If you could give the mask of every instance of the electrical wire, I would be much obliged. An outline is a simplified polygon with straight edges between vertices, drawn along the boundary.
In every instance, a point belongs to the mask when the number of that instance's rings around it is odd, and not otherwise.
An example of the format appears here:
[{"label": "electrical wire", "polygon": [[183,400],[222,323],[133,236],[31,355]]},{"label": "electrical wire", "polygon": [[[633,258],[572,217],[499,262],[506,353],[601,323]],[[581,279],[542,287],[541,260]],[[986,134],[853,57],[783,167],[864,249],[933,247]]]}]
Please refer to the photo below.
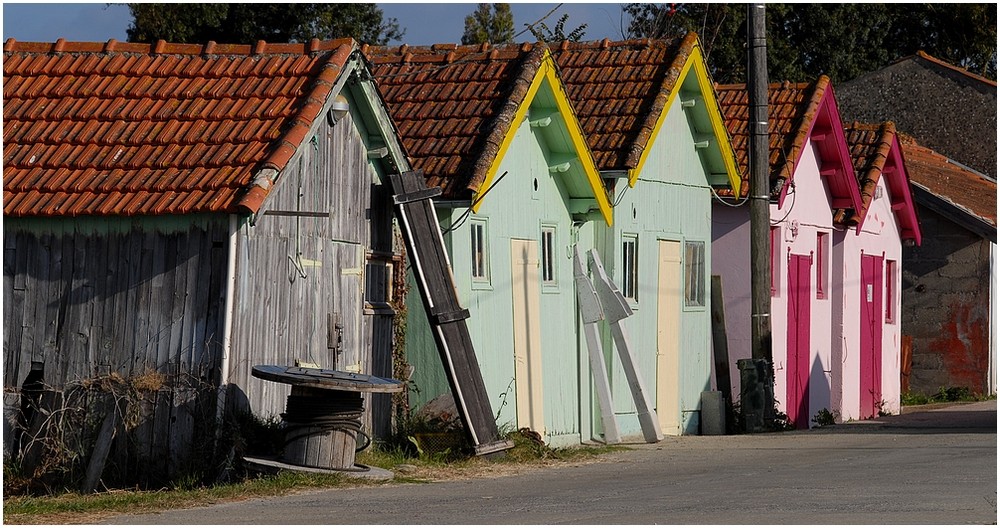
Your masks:
[{"label": "electrical wire", "polygon": [[[381,81],[385,79],[423,74],[429,75],[450,67],[477,61],[483,60],[483,57],[475,57],[476,52],[471,52],[467,57],[432,68],[423,69],[422,68],[415,71],[395,73],[395,74],[373,75],[377,81]],[[509,43],[500,43],[499,45],[513,44],[513,40],[528,31],[534,29],[534,26],[542,22],[550,16],[564,4],[560,3],[541,18],[530,24],[525,24],[526,28],[514,35]],[[489,43],[495,49],[498,45]]]},{"label": "electrical wire", "polygon": [[475,207],[484,200],[489,192],[499,184],[508,173],[510,171],[506,171],[490,185],[483,194],[478,197],[466,210],[464,213],[447,228],[442,230],[442,236],[462,226],[468,218]]}]

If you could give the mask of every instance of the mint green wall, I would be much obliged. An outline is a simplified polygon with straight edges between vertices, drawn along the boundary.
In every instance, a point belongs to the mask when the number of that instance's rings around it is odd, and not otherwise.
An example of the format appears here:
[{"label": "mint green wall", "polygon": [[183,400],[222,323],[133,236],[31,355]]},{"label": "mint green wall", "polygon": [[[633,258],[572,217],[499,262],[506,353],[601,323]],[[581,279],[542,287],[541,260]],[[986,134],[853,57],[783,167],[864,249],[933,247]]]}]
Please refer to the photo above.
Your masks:
[{"label": "mint green wall", "polygon": [[[597,234],[609,255],[613,248],[614,259],[605,259],[605,265],[619,288],[622,283],[621,258],[621,239],[623,233],[638,234],[638,303],[631,305],[635,313],[623,322],[630,339],[638,370],[644,374],[644,381],[651,400],[655,402],[658,256],[658,240],[702,241],[706,244],[705,264],[711,263],[711,195],[702,154],[694,146],[696,138],[685,112],[676,101],[668,114],[635,186],[628,189],[626,180],[619,180],[615,194],[615,223],[613,227],[597,226]],[[710,389],[711,357],[711,336],[709,302],[709,273],[706,267],[705,278],[706,306],[695,308],[681,307],[680,409],[656,411],[681,412],[683,434],[698,434],[698,414],[701,392]],[[616,352],[610,374],[613,397],[622,436],[642,436],[632,397]],[[609,333],[605,332],[604,346],[606,352],[614,347]]]},{"label": "mint green wall", "polygon": [[[574,229],[564,178],[585,178],[576,161],[566,173],[549,174],[549,159],[564,160],[567,153],[549,150],[553,131],[533,128],[526,121],[521,123],[495,177],[506,174],[484,200],[479,211],[446,236],[450,248],[449,252],[461,304],[470,310],[471,317],[467,321],[493,410],[501,427],[516,427],[510,239],[534,240],[540,244],[542,225],[556,227],[556,287],[541,285],[540,303],[544,410],[546,418],[546,441],[551,445],[577,444],[581,441],[580,414],[590,398],[581,400],[580,388],[582,378],[577,328],[577,313],[571,254],[572,244],[579,237],[584,251],[593,246],[595,221],[589,221]],[[414,367],[414,380],[422,393],[411,398],[411,406],[416,407],[448,389],[416,287],[411,287],[408,303],[407,354]],[[471,224],[474,220],[487,222],[489,283],[474,283],[471,276]],[[441,212],[441,226],[447,227],[460,218],[466,209],[457,208]],[[551,126],[562,126],[555,120]]]}]

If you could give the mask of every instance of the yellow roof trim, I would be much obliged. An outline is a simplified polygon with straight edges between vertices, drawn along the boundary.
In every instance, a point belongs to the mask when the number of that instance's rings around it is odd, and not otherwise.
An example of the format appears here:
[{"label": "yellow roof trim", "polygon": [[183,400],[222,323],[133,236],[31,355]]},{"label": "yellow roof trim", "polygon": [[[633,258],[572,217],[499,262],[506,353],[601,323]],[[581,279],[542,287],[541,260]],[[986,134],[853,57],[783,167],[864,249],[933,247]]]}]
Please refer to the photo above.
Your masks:
[{"label": "yellow roof trim", "polygon": [[[706,104],[712,128],[712,132],[722,151],[722,155],[730,185],[735,196],[739,196],[741,183],[741,178],[736,165],[735,156],[732,146],[708,71],[699,46],[696,44],[690,53],[669,95],[663,111],[658,117],[650,137],[652,142],[658,135],[667,113],[674,103],[680,87],[693,67],[702,96],[706,102],[711,101],[712,104]],[[629,186],[634,186],[637,180],[651,149],[648,143],[642,153],[636,167],[629,172]]]},{"label": "yellow roof trim", "polygon": [[564,87],[557,74],[550,52],[546,48],[540,66],[525,96],[516,112],[510,128],[500,144],[497,154],[485,175],[483,182],[473,195],[473,212],[477,212],[481,204],[480,199],[483,193],[489,188],[510,145],[520,125],[524,121],[531,104],[543,82],[547,81],[552,88],[558,111],[567,127],[571,141],[587,177],[602,215],[608,226],[612,225],[613,215],[611,203],[596,164],[584,138],[582,130],[565,91]]}]

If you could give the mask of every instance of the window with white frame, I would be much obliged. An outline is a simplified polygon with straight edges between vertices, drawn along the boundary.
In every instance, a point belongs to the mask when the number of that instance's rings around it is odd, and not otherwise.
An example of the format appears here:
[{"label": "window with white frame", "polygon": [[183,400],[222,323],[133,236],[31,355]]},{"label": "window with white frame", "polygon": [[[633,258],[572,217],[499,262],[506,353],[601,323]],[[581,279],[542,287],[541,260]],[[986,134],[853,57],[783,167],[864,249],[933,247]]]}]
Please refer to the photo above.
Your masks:
[{"label": "window with white frame", "polygon": [[487,231],[487,224],[486,219],[470,219],[471,233],[471,273],[473,282],[488,283],[490,278]]},{"label": "window with white frame", "polygon": [[638,234],[622,234],[622,284],[621,293],[627,299],[634,302],[638,302],[637,274],[638,268]]},{"label": "window with white frame", "polygon": [[706,307],[706,292],[705,284],[706,274],[705,251],[705,241],[686,241],[684,266],[685,272],[685,306],[692,307]]},{"label": "window with white frame", "polygon": [[543,225],[541,229],[541,278],[543,285],[554,285],[557,281],[556,270],[557,270],[555,253],[556,251],[556,226]]}]

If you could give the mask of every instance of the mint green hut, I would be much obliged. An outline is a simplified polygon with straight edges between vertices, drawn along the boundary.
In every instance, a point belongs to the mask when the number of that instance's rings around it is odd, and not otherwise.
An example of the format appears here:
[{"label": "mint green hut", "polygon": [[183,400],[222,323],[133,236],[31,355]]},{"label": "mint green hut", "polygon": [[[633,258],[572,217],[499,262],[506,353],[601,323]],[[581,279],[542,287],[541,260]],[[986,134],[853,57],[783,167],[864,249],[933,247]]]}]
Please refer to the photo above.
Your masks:
[{"label": "mint green hut", "polygon": [[[493,49],[489,46],[371,47],[364,49],[414,168],[422,170],[430,186],[442,187],[443,196],[435,201],[461,302],[472,313],[467,322],[493,409],[501,427],[526,427],[541,434],[549,445],[572,445],[589,439],[589,373],[578,336],[576,298],[571,259],[574,244],[585,251],[598,246],[597,235],[613,221],[610,201],[547,47],[527,44]],[[413,289],[407,303],[406,354],[412,368],[410,404],[417,407],[449,390],[422,306]]]},{"label": "mint green hut", "polygon": [[[635,312],[623,322],[632,342],[638,370],[648,388],[655,388],[655,408],[664,435],[699,434],[702,391],[711,390],[712,354],[708,264],[712,256],[712,211],[713,187],[726,186],[738,195],[740,182],[731,147],[696,34],[675,41],[637,40],[621,42],[563,43],[552,50],[602,176],[613,182],[615,225],[594,223],[594,238],[609,273]],[[609,334],[603,339],[618,424],[623,439],[641,438],[641,431],[626,379],[619,362],[612,358],[612,342]],[[590,407],[590,437],[600,438],[600,416],[595,397]]]}]

